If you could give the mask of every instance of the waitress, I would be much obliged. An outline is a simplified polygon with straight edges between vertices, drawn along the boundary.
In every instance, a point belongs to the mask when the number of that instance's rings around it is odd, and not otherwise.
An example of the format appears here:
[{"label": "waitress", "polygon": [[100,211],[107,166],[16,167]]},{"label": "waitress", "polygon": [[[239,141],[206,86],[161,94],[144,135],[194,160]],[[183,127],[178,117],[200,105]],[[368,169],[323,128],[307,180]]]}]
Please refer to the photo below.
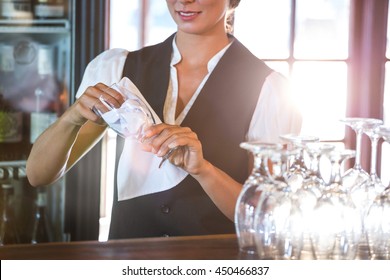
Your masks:
[{"label": "waitress", "polygon": [[[229,23],[232,15],[241,0],[166,0],[167,6],[178,30],[162,43],[132,52],[121,49],[107,50],[90,62],[78,91],[77,100],[59,119],[38,138],[33,147],[27,163],[27,177],[33,186],[47,185],[59,179],[101,139],[107,127],[91,109],[99,104],[99,97],[118,102],[116,94],[106,92],[108,86],[128,77],[121,82],[139,91],[162,122],[149,128],[139,144],[131,140],[122,141],[118,158],[116,184],[109,239],[137,237],[171,236],[226,233],[234,232],[233,218],[236,200],[249,173],[251,160],[246,152],[238,146],[241,142],[254,140],[276,142],[281,134],[299,133],[301,126],[301,116],[294,106],[288,91],[286,79],[252,54],[232,35]],[[157,163],[169,150],[181,146],[180,153],[173,153],[160,171]]]}]

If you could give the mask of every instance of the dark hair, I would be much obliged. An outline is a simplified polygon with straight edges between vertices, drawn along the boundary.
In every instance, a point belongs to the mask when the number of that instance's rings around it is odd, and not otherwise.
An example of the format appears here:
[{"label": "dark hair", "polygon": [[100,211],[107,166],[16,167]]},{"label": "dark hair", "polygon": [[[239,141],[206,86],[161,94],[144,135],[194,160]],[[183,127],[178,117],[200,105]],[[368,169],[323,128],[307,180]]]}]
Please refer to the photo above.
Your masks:
[{"label": "dark hair", "polygon": [[230,0],[230,8],[234,9],[235,8],[239,5],[240,1],[241,0]]},{"label": "dark hair", "polygon": [[[228,32],[232,34],[234,30],[233,31],[234,19],[234,13],[232,10],[228,15],[226,24],[227,24],[226,28]],[[230,0],[230,9],[234,10],[239,4],[241,0]]]}]

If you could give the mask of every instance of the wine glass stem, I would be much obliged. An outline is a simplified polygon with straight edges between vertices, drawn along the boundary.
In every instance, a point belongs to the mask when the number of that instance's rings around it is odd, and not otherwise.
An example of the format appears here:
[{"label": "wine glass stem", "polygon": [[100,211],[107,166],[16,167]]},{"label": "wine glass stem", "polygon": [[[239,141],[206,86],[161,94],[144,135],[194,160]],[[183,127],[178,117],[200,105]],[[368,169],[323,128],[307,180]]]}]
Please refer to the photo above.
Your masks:
[{"label": "wine glass stem", "polygon": [[354,168],[357,169],[361,169],[361,148],[362,138],[363,132],[361,128],[359,128],[355,130],[356,136],[356,150],[355,163]]},{"label": "wine glass stem", "polygon": [[177,147],[171,148],[165,156],[163,156],[158,167],[161,168],[164,162],[171,156],[173,152],[179,148],[179,146]]},{"label": "wine glass stem", "polygon": [[259,176],[263,176],[270,177],[270,172],[268,168],[268,157],[267,157],[264,155],[259,154],[255,154],[254,162],[254,166],[252,172],[252,174],[258,174]]},{"label": "wine glass stem", "polygon": [[341,181],[341,163],[342,159],[336,159],[331,161],[331,172],[330,183],[340,183]]},{"label": "wine glass stem", "polygon": [[311,175],[314,175],[318,177],[319,179],[321,176],[321,175],[319,167],[321,154],[315,154],[310,156],[310,161],[309,165],[310,167],[310,171],[309,171]]},{"label": "wine glass stem", "polygon": [[377,155],[377,150],[378,142],[379,138],[378,137],[374,135],[374,136],[369,137],[371,142],[371,160],[370,175],[375,178],[377,173],[376,171]]}]

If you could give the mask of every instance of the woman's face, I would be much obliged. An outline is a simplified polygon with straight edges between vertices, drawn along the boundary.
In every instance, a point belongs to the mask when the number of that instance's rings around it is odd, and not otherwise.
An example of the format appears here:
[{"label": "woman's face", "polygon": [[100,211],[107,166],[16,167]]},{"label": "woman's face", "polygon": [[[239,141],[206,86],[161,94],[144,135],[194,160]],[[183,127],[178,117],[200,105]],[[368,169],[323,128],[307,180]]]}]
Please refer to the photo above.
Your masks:
[{"label": "woman's face", "polygon": [[194,34],[206,34],[217,30],[221,30],[225,31],[225,16],[229,8],[229,0],[166,0],[168,8],[174,21],[176,22],[179,31]]}]

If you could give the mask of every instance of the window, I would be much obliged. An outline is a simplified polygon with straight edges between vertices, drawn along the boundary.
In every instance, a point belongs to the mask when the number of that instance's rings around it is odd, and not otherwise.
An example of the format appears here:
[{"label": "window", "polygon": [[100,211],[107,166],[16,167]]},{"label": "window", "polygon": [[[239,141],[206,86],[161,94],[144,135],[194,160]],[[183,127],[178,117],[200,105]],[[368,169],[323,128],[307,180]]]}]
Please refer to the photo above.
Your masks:
[{"label": "window", "polygon": [[[322,141],[334,141],[345,144],[349,148],[355,149],[355,134],[349,129],[337,121],[344,116],[357,117],[367,117],[383,119],[386,125],[390,125],[390,117],[385,113],[390,111],[390,44],[387,45],[387,53],[385,58],[386,34],[390,36],[388,15],[388,0],[365,0],[361,1],[339,0],[247,0],[241,2],[235,13],[235,35],[255,54],[264,60],[273,68],[290,78],[293,94],[302,111],[304,119],[302,133],[319,136]],[[390,144],[383,144],[381,160],[382,178],[384,182],[390,181],[389,167]],[[366,136],[362,148],[362,166],[369,171],[371,147]],[[385,63],[387,69],[385,94],[383,88]]]},{"label": "window", "polygon": [[272,1],[262,0],[247,0],[242,2],[236,11],[234,32],[237,38],[241,41],[256,55],[264,60],[273,68],[290,78],[293,94],[302,111],[304,118],[302,132],[304,134],[319,136],[321,140],[328,141],[343,140],[345,127],[338,120],[346,115],[348,59],[349,0],[276,0]]},{"label": "window", "polygon": [[144,1],[140,0],[134,0],[130,1],[126,0],[110,0],[110,12],[111,16],[110,21],[110,48],[124,48],[130,50],[138,49],[146,45],[151,45],[160,42],[176,31],[176,26],[171,18],[167,9],[165,1],[157,0],[148,0]]}]

